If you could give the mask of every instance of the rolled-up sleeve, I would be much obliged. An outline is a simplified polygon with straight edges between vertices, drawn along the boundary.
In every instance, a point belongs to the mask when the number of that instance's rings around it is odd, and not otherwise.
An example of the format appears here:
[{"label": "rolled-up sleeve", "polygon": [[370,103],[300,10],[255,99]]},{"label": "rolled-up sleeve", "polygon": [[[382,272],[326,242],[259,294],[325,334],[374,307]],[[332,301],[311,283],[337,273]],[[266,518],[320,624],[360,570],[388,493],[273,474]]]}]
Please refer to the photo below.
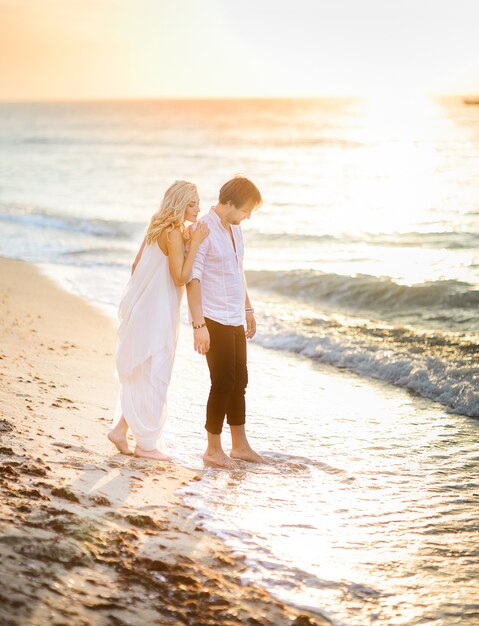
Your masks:
[{"label": "rolled-up sleeve", "polygon": [[193,262],[192,270],[188,279],[188,283],[195,279],[201,281],[203,273],[207,251],[209,246],[209,237],[207,237],[200,245],[197,251],[195,258]]}]

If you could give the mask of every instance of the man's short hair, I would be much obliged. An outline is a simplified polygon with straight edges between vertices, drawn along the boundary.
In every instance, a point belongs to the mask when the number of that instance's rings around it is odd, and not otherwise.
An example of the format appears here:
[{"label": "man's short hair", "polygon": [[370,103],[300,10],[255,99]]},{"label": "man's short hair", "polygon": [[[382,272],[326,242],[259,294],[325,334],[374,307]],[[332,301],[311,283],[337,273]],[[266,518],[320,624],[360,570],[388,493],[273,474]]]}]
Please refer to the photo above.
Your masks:
[{"label": "man's short hair", "polygon": [[222,204],[226,204],[230,203],[236,207],[240,207],[249,202],[253,203],[253,209],[261,205],[263,201],[260,193],[256,186],[248,179],[242,176],[236,176],[224,184],[221,188],[219,194],[219,202]]}]

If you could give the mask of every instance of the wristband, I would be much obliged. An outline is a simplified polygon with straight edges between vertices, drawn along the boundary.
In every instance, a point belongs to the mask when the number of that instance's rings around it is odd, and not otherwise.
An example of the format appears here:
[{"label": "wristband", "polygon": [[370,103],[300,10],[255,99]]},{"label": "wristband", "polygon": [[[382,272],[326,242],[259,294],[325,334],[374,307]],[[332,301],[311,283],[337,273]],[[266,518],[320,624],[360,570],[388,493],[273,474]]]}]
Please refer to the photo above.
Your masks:
[{"label": "wristband", "polygon": [[193,321],[192,324],[193,329],[199,329],[205,326],[206,326],[206,322],[202,323],[203,324],[195,325],[195,324]]}]

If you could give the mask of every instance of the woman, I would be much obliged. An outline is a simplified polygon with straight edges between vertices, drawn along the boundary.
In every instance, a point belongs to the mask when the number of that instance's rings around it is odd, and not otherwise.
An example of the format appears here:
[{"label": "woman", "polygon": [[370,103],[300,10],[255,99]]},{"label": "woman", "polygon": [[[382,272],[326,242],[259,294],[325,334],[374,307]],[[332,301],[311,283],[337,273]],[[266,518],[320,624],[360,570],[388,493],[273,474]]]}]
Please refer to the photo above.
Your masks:
[{"label": "woman", "polygon": [[191,235],[189,250],[185,258],[184,240],[190,232],[185,230],[184,222],[196,222],[199,211],[199,196],[194,184],[184,181],[177,181],[166,191],[161,207],[152,217],[145,237],[132,268],[132,274],[123,294],[119,308],[120,323],[117,333],[116,365],[120,384],[120,391],[112,429],[108,434],[108,438],[122,454],[130,454],[126,435],[129,426],[136,440],[135,456],[163,460],[171,460],[165,453],[162,431],[167,415],[167,392],[173,365],[178,334],[181,300],[199,244],[209,235],[208,227],[201,223]]}]

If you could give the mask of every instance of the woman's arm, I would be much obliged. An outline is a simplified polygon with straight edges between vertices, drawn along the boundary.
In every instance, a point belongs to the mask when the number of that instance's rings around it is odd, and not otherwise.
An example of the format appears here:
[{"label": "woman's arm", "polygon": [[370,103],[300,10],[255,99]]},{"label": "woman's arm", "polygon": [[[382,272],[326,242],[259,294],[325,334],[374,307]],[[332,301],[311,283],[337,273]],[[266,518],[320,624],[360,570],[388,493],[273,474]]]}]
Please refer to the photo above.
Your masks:
[{"label": "woman's arm", "polygon": [[184,255],[183,236],[177,228],[173,230],[166,239],[170,272],[174,281],[177,286],[183,286],[188,282],[192,269],[194,260],[200,245],[209,234],[209,230],[206,224],[200,223],[192,235],[190,241],[189,250],[185,259]]},{"label": "woman's arm", "polygon": [[132,266],[131,275],[133,274],[138,263],[141,257],[146,241],[146,239],[144,239],[137,255]]}]

